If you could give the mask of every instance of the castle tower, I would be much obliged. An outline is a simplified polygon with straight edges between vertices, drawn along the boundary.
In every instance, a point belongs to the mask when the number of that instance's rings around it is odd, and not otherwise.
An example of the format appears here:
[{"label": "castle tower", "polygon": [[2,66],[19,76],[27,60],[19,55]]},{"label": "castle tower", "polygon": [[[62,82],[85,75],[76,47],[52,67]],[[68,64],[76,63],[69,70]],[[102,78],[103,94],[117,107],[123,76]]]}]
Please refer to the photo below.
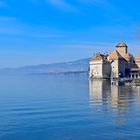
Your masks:
[{"label": "castle tower", "polygon": [[111,63],[111,77],[116,78],[120,77],[119,76],[119,66],[120,58],[122,58],[122,57],[118,51],[116,50],[113,51],[113,52],[109,54],[109,60]]},{"label": "castle tower", "polygon": [[125,71],[126,61],[122,56],[117,50],[114,50],[113,52],[109,54],[109,60],[111,63],[111,77],[115,78],[124,77],[125,77]]},{"label": "castle tower", "polygon": [[126,57],[124,56],[126,55],[128,51],[127,47],[128,48],[126,44],[124,42],[120,42],[116,47],[116,49],[122,57]]},{"label": "castle tower", "polygon": [[140,68],[140,54],[136,57],[135,61],[138,67]]},{"label": "castle tower", "polygon": [[89,73],[90,78],[99,78],[103,79],[110,78],[111,68],[110,62],[107,60],[107,56],[106,56],[102,54],[99,53],[95,54],[92,58],[90,62],[90,75]]}]

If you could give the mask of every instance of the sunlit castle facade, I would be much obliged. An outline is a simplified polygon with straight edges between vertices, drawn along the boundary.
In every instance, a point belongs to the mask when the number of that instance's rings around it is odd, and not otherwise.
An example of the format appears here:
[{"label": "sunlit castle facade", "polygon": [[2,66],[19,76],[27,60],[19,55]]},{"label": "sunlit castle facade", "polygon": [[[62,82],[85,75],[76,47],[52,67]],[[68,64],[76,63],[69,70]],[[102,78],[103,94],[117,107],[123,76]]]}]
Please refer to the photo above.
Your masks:
[{"label": "sunlit castle facade", "polygon": [[116,79],[121,78],[140,78],[140,53],[135,59],[132,54],[128,53],[128,46],[123,42],[122,42],[117,45],[115,50],[109,54],[104,54],[98,53],[94,55],[90,61],[90,70],[89,74],[90,78],[104,79],[108,79],[112,78]]}]

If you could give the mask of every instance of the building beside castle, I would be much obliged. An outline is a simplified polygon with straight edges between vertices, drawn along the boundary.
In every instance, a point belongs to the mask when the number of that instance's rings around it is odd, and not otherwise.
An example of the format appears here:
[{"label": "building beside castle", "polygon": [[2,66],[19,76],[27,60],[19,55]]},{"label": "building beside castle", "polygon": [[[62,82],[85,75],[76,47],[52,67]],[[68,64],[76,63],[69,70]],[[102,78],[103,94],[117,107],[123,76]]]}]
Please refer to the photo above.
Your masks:
[{"label": "building beside castle", "polygon": [[140,78],[140,54],[135,58],[133,55],[128,52],[128,47],[124,42],[120,42],[116,47],[114,51],[109,54],[104,54],[98,53],[94,55],[90,61],[90,70],[89,74],[90,78],[107,79],[112,78],[116,79],[123,78],[132,78],[132,79],[136,78]]}]

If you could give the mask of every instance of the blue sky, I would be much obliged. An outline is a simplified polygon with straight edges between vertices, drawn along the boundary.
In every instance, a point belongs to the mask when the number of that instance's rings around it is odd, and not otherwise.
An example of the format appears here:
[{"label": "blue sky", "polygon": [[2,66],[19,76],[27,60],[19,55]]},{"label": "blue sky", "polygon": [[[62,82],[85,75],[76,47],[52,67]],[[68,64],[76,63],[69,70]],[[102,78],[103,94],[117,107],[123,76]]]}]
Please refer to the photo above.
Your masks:
[{"label": "blue sky", "polygon": [[140,7],[139,9],[140,1],[138,0],[94,0],[0,0],[0,67],[15,67],[25,65],[56,62],[69,61],[84,58],[90,57],[93,53],[98,52],[108,52],[112,50],[118,42],[125,41],[128,46],[130,51],[136,55],[140,50]]}]

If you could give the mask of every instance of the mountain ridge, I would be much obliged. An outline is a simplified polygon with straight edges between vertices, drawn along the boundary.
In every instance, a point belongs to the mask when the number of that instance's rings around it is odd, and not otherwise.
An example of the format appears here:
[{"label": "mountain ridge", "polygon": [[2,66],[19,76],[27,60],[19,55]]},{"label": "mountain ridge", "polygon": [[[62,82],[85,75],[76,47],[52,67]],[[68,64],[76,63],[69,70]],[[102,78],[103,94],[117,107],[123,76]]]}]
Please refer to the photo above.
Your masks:
[{"label": "mountain ridge", "polygon": [[3,74],[52,74],[69,73],[79,73],[88,72],[89,62],[90,59],[89,58],[85,58],[85,59],[76,60],[76,61],[63,62],[57,63],[45,64],[33,65],[29,65],[21,67],[13,68],[4,68],[0,69],[0,73]]}]

